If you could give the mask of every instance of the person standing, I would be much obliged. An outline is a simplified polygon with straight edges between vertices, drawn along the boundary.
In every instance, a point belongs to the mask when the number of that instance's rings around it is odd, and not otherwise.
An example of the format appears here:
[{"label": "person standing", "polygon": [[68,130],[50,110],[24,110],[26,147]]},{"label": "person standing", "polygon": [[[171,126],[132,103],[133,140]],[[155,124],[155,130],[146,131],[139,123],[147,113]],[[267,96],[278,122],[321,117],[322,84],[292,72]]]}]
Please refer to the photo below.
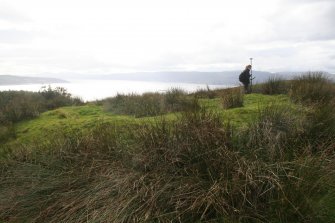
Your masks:
[{"label": "person standing", "polygon": [[239,76],[239,81],[243,84],[245,92],[246,94],[250,93],[250,89],[249,87],[250,83],[250,79],[251,75],[250,72],[252,67],[251,65],[247,65],[245,69]]}]

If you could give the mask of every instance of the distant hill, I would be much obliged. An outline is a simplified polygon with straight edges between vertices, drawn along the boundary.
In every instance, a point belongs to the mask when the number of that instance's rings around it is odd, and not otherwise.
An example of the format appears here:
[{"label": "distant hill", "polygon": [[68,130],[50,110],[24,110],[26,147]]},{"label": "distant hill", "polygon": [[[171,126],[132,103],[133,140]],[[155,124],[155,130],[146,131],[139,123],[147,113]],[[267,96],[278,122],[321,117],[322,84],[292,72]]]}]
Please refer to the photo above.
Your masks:
[{"label": "distant hill", "polygon": [[[191,71],[187,72],[179,71],[173,72],[143,72],[129,73],[102,75],[95,75],[93,79],[116,80],[146,81],[168,82],[189,83],[201,84],[218,85],[234,85],[239,84],[238,77],[241,71],[233,71],[211,72],[197,72]],[[266,80],[270,77],[277,75],[269,72],[257,71],[253,71],[253,75],[255,78],[255,82],[262,82]]]},{"label": "distant hill", "polygon": [[[220,85],[239,85],[238,77],[242,70],[236,70],[234,71],[206,72],[194,71],[182,71],[148,72],[119,73],[103,74],[74,74],[76,73],[53,74],[63,79],[45,77],[41,76],[37,77],[15,76],[9,75],[0,75],[0,85],[9,85],[32,84],[66,83],[68,79],[72,81],[89,79],[98,80],[117,80],[140,81],[163,82],[190,83],[197,84]],[[274,77],[278,76],[284,79],[290,79],[305,72],[286,72],[274,73],[263,71],[253,71],[254,83],[258,83],[265,82],[270,77]],[[331,79],[335,80],[335,74],[326,73]],[[52,74],[46,74],[44,76],[52,76]]]},{"label": "distant hill", "polygon": [[[220,85],[234,85],[239,84],[238,77],[242,70],[238,71],[236,70],[234,71],[208,72],[200,72],[192,71],[186,72],[182,71],[168,72],[144,72],[128,73],[118,74],[100,75],[96,75],[95,78],[100,79],[123,80],[148,81],[168,82],[189,83],[201,84]],[[274,73],[263,71],[253,71],[254,82],[259,83],[267,81],[271,77],[280,77],[284,79],[290,79],[306,72],[286,72]],[[327,76],[335,80],[335,75],[330,73],[324,72]]]},{"label": "distant hill", "polygon": [[55,78],[37,77],[18,76],[8,75],[0,75],[0,85],[14,85],[33,84],[42,84],[61,83],[66,83],[67,81],[60,79]]}]

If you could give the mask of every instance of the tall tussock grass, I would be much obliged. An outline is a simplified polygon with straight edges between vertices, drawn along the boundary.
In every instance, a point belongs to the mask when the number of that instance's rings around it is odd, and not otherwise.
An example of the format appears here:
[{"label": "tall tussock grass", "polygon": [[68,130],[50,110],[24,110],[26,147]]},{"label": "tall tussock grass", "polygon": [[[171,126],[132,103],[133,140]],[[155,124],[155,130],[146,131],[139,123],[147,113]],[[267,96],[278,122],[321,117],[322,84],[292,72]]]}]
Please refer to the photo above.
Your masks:
[{"label": "tall tussock grass", "polygon": [[200,98],[204,98],[213,99],[219,95],[219,92],[223,89],[219,90],[218,89],[214,90],[210,89],[208,85],[207,85],[206,89],[199,89],[193,94],[197,97]]},{"label": "tall tussock grass", "polygon": [[153,116],[161,115],[170,112],[175,112],[191,110],[199,108],[198,102],[196,97],[192,97],[188,95],[185,91],[178,89],[171,89],[164,93],[145,93],[141,95],[132,94],[126,95],[119,94],[115,97],[107,99],[104,103],[105,110],[118,114],[132,115],[136,117],[140,117]]},{"label": "tall tussock grass", "polygon": [[310,105],[313,104],[319,104],[323,105],[328,103],[335,99],[335,83],[330,80],[324,73],[320,72],[308,72],[298,77],[292,81],[291,89],[289,93],[290,96],[294,101]]},{"label": "tall tussock grass", "polygon": [[[154,124],[136,125],[115,125],[101,122],[88,133],[64,134],[61,129],[55,135],[55,140],[46,145],[27,145],[8,154],[7,159],[1,159],[0,200],[0,220],[7,222],[194,222],[332,222],[335,216],[332,208],[335,201],[334,179],[334,155],[330,148],[335,145],[334,139],[329,138],[327,144],[319,144],[320,150],[313,153],[309,144],[301,143],[302,138],[306,137],[308,129],[302,128],[305,124],[289,109],[274,105],[260,110],[259,118],[243,131],[235,129],[222,119],[219,114],[200,109],[181,113],[177,120],[169,121],[158,119]],[[289,155],[284,154],[289,151]]]},{"label": "tall tussock grass", "polygon": [[286,106],[279,103],[272,103],[259,109],[258,115],[254,121],[248,125],[249,127],[237,133],[238,137],[237,142],[243,151],[258,159],[264,160],[268,162],[277,161],[291,160],[294,153],[294,149],[292,146],[296,147],[296,141],[302,133],[304,128],[304,123],[305,117],[301,115],[303,111]]},{"label": "tall tussock grass", "polygon": [[244,94],[242,90],[239,88],[227,88],[229,89],[225,89],[221,94],[221,99],[223,108],[227,109],[231,108],[242,107],[243,105],[244,98]]},{"label": "tall tussock grass", "polygon": [[276,76],[274,77],[270,77],[266,82],[259,84],[255,85],[253,88],[253,92],[255,92],[269,95],[282,94],[287,94],[289,89],[289,82],[284,80],[282,77]]}]

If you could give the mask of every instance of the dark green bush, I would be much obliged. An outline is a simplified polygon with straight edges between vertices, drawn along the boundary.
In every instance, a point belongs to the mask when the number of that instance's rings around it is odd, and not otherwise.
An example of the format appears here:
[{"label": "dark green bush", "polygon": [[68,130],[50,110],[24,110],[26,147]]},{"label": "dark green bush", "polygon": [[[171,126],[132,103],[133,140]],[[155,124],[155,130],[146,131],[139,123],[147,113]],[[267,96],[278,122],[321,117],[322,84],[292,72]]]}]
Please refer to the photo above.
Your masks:
[{"label": "dark green bush", "polygon": [[80,99],[71,97],[71,95],[63,88],[57,88],[53,89],[49,86],[48,88],[44,88],[39,92],[15,91],[0,91],[0,124],[3,123],[17,122],[23,120],[34,118],[39,116],[42,112],[59,107],[64,106],[75,105],[83,103]]},{"label": "dark green bush", "polygon": [[46,87],[45,85],[38,93],[45,99],[45,106],[47,110],[55,109],[55,108],[72,105],[77,105],[82,104],[82,103],[81,99],[74,97],[72,97],[70,93],[68,93],[66,89],[62,87],[59,87],[53,88],[50,86]]}]

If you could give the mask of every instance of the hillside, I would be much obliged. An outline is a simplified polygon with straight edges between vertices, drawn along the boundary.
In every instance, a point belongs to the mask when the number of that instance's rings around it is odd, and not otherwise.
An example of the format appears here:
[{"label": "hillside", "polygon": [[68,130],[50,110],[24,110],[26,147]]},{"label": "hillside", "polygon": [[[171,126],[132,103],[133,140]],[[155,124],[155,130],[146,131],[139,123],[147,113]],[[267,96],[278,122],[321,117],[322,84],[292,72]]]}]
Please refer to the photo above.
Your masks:
[{"label": "hillside", "polygon": [[18,76],[11,75],[0,75],[0,85],[15,85],[34,84],[42,84],[61,83],[66,83],[67,81],[60,79],[55,78],[39,77]]},{"label": "hillside", "polygon": [[[170,72],[146,72],[124,73],[117,73],[102,75],[98,74],[92,75],[81,75],[74,78],[109,80],[119,80],[142,81],[165,82],[190,83],[200,84],[219,85],[234,85],[238,84],[238,76],[242,71],[233,71],[211,72],[187,71],[172,71]],[[269,78],[276,75],[273,73],[261,71],[254,71],[254,75],[256,78],[257,82],[263,82]]]}]

